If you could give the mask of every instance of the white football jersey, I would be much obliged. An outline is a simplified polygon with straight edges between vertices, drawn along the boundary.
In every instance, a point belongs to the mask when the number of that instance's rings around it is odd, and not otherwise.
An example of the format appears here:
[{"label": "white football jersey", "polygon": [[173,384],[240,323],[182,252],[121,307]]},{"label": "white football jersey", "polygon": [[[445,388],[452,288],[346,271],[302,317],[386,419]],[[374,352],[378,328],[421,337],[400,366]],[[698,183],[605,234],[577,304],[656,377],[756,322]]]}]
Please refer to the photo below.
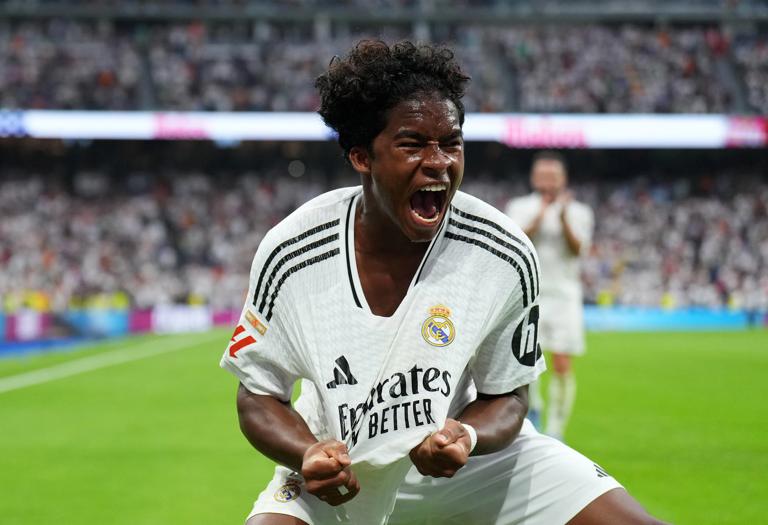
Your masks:
[{"label": "white football jersey", "polygon": [[[427,436],[442,427],[447,417],[458,415],[472,399],[473,389],[486,394],[503,394],[534,381],[545,367],[538,344],[539,263],[532,245],[521,230],[504,214],[474,197],[458,192],[410,285],[405,298],[391,317],[374,316],[367,304],[358,276],[354,245],[354,218],[361,187],[333,190],[306,203],[270,231],[259,246],[251,270],[249,294],[237,328],[220,365],[235,374],[248,390],[288,401],[295,381],[302,379],[302,392],[296,406],[318,439],[334,438],[346,443],[364,490],[345,506],[355,515],[355,507],[364,508],[366,519],[371,515],[370,504],[391,508],[397,488],[411,464],[407,453]],[[370,490],[374,478],[378,490]]]},{"label": "white football jersey", "polygon": [[[556,201],[546,210],[539,229],[532,239],[540,258],[542,275],[545,276],[542,287],[542,296],[546,298],[561,298],[581,301],[582,296],[580,255],[574,255],[567,245],[560,219],[562,204]],[[591,243],[594,224],[593,212],[588,205],[572,200],[566,210],[566,217],[574,234],[581,241],[581,254],[587,253]],[[532,194],[511,200],[506,209],[506,213],[519,225],[524,228],[531,224],[541,208],[541,196],[537,192]]]}]

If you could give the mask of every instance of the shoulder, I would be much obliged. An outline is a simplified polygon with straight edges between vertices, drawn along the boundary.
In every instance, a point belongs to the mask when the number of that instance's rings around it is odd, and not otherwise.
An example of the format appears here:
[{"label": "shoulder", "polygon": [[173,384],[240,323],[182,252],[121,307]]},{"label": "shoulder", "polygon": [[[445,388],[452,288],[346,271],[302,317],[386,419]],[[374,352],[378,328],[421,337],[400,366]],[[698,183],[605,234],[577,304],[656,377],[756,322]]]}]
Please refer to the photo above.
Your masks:
[{"label": "shoulder", "polygon": [[593,217],[594,213],[591,207],[587,204],[581,201],[577,201],[573,200],[570,205],[572,211],[571,212],[583,217]]},{"label": "shoulder", "polygon": [[538,195],[534,193],[529,193],[529,194],[516,197],[510,199],[509,203],[516,205],[530,205],[536,203],[539,199]]},{"label": "shoulder", "polygon": [[352,198],[362,191],[361,186],[354,186],[350,187],[345,187],[332,190],[315,197],[299,207],[284,220],[289,221],[296,216],[301,216],[309,214],[313,212],[327,212],[334,213],[337,207],[345,203],[349,203]]},{"label": "shoulder", "polygon": [[574,205],[575,209],[576,209],[582,212],[588,213],[592,213],[592,208],[586,203],[582,201],[575,200],[572,204]]},{"label": "shoulder", "polygon": [[487,203],[477,198],[462,192],[457,192],[452,204],[452,220],[469,226],[481,228],[503,239],[513,240],[518,244],[524,244],[528,251],[535,251],[531,242],[515,221],[506,214]]},{"label": "shoulder", "polygon": [[268,231],[259,247],[257,255],[294,244],[298,244],[305,239],[332,236],[338,239],[344,225],[345,211],[356,194],[360,191],[360,187],[350,187],[335,190],[322,194],[312,199],[301,206]]},{"label": "shoulder", "polygon": [[506,214],[512,214],[527,213],[538,208],[537,196],[533,194],[523,196],[515,197],[509,200],[505,208]]},{"label": "shoulder", "polygon": [[306,290],[309,286],[321,286],[333,282],[333,272],[326,262],[342,253],[344,220],[347,209],[357,192],[358,188],[343,188],[319,196],[303,205],[270,230],[260,244],[253,262],[250,282],[253,305],[257,307],[260,314],[269,322],[275,308],[284,308],[292,302],[292,289]]},{"label": "shoulder", "polygon": [[518,281],[525,305],[533,302],[538,294],[539,270],[538,258],[534,246],[522,230],[510,217],[488,204],[472,196],[459,192],[454,199],[445,236],[450,241],[455,242],[464,248],[461,252],[484,267],[484,282],[503,293],[508,293],[510,282]]}]

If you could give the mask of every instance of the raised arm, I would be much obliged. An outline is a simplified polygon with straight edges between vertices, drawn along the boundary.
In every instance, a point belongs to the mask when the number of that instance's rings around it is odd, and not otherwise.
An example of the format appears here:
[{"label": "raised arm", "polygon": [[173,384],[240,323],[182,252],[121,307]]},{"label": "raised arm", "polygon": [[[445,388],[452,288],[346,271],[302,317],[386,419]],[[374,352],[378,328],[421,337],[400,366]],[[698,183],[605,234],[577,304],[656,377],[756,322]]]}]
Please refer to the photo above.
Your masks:
[{"label": "raised arm", "polygon": [[344,444],[335,440],[318,441],[311,431],[302,417],[289,404],[271,396],[254,394],[240,384],[237,395],[237,407],[241,431],[252,445],[263,454],[274,461],[302,474],[305,480],[307,491],[331,505],[339,505],[353,498],[359,491],[359,484],[354,474],[349,468],[351,462]]},{"label": "raised arm", "polygon": [[572,255],[580,255],[582,245],[581,241],[575,234],[567,218],[566,207],[564,206],[560,214],[560,219],[562,226],[563,234],[567,245]]},{"label": "raised arm", "polygon": [[551,202],[546,199],[542,199],[541,207],[534,218],[530,223],[526,225],[522,224],[520,226],[524,232],[529,238],[533,238],[538,232],[540,227],[543,220],[544,215]]}]

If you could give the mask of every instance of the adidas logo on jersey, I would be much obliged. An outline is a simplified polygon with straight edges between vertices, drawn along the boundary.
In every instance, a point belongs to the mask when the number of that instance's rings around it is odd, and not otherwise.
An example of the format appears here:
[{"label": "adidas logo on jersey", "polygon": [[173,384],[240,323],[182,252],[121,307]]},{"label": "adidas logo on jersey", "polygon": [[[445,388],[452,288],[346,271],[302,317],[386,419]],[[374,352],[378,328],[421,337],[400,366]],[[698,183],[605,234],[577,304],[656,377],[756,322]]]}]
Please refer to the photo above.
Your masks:
[{"label": "adidas logo on jersey", "polygon": [[598,478],[607,477],[609,477],[609,474],[602,468],[598,465],[597,464],[593,464],[596,470],[596,471]]},{"label": "adidas logo on jersey", "polygon": [[343,355],[335,360],[336,366],[334,369],[334,379],[326,384],[328,389],[333,389],[340,385],[354,385],[358,383],[356,379],[351,372],[348,361],[346,359]]}]

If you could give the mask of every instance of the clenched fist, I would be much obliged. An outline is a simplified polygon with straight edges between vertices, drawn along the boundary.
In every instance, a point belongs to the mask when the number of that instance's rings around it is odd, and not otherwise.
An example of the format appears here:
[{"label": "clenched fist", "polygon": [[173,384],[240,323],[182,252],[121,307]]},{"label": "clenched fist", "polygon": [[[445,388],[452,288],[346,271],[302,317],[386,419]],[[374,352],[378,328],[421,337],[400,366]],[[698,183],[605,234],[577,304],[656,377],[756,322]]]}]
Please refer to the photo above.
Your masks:
[{"label": "clenched fist", "polygon": [[442,429],[426,438],[423,442],[411,450],[410,457],[413,463],[421,474],[436,477],[453,477],[459,469],[467,463],[471,447],[471,437],[464,427],[458,421],[449,418]]},{"label": "clenched fist", "polygon": [[350,468],[351,462],[345,443],[334,440],[326,440],[317,443],[308,448],[303,457],[301,473],[304,478],[307,491],[320,499],[333,506],[338,506],[352,499],[359,492],[360,488],[357,478]]}]

